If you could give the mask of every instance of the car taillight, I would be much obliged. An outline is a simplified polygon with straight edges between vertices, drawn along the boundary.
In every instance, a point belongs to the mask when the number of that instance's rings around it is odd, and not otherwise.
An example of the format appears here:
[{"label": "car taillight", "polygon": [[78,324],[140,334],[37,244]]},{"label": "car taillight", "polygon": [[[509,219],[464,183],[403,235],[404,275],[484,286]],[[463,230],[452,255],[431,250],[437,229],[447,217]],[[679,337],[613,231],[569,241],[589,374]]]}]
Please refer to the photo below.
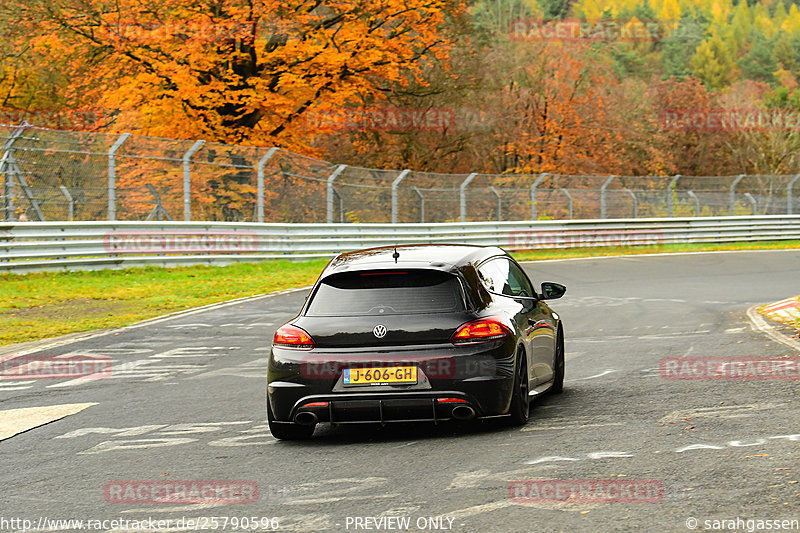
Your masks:
[{"label": "car taillight", "polygon": [[278,329],[275,334],[273,340],[273,345],[279,346],[284,348],[305,349],[312,349],[315,345],[313,340],[307,332],[300,328],[287,324]]},{"label": "car taillight", "polygon": [[450,339],[454,344],[487,342],[504,338],[510,333],[507,327],[497,319],[489,318],[469,322],[460,326]]}]

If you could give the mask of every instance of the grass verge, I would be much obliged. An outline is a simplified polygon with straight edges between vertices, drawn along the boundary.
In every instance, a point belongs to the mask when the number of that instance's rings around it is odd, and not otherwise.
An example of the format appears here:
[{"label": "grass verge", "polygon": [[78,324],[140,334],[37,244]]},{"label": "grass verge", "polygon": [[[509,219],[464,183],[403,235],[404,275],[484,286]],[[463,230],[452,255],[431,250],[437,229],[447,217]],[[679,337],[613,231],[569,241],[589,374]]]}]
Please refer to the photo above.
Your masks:
[{"label": "grass verge", "polygon": [[322,259],[302,262],[276,261],[253,263],[242,263],[221,267],[198,266],[167,268],[154,267],[96,271],[13,274],[0,275],[0,345],[43,339],[66,334],[112,327],[120,327],[160,315],[227,300],[312,284],[328,260]]},{"label": "grass verge", "polygon": [[[328,260],[321,259],[301,262],[275,261],[255,263],[243,263],[222,267],[199,266],[168,268],[155,267],[97,271],[18,274],[0,274],[0,345],[44,339],[66,334],[126,325],[165,314],[204,305],[252,295],[308,285],[313,282]],[[628,247],[576,248],[517,252],[513,255],[519,260],[535,260],[634,254],[760,249],[783,249],[800,248],[800,241],[781,242],[679,245],[664,245]]]}]

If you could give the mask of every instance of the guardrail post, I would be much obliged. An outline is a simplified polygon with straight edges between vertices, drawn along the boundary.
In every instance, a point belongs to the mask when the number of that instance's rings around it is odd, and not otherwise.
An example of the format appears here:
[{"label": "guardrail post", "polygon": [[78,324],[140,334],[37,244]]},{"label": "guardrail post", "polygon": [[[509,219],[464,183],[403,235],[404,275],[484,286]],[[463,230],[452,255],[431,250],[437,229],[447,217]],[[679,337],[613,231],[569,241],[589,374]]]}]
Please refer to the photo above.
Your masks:
[{"label": "guardrail post", "polygon": [[605,181],[601,188],[601,213],[600,218],[605,220],[606,216],[606,190],[608,186],[617,176],[616,175],[612,175]]},{"label": "guardrail post", "polygon": [[548,176],[548,173],[541,173],[534,182],[531,186],[531,218],[533,221],[537,220],[538,215],[537,210],[537,191],[538,187],[543,180]]},{"label": "guardrail post", "polygon": [[203,140],[197,140],[183,156],[183,194],[184,216],[184,221],[191,221],[191,191],[190,187],[191,167],[191,158],[202,146],[206,142]]},{"label": "guardrail post", "polygon": [[700,217],[701,209],[700,202],[697,196],[696,195],[693,191],[689,190],[688,192],[687,190],[687,194],[695,203],[695,215],[696,217]]},{"label": "guardrail post", "polygon": [[109,149],[108,154],[108,221],[116,221],[116,152],[131,135],[130,133],[123,133],[113,144]]},{"label": "guardrail post", "polygon": [[747,192],[744,196],[751,202],[752,208],[752,215],[755,216],[757,215],[757,202],[756,200],[751,193]]},{"label": "guardrail post", "polygon": [[72,221],[74,217],[74,202],[73,198],[68,189],[64,186],[60,186],[59,189],[66,199],[68,203],[68,221]]},{"label": "guardrail post", "polygon": [[730,205],[729,210],[730,208],[730,216],[735,216],[735,189],[737,185],[746,175],[742,174],[737,177],[733,182],[730,188]]},{"label": "guardrail post", "polygon": [[410,172],[410,169],[404,169],[392,183],[392,190],[391,219],[392,223],[398,223],[398,191],[399,185],[403,180]]},{"label": "guardrail post", "polygon": [[259,160],[257,167],[257,220],[260,224],[264,222],[264,204],[265,182],[265,167],[278,150],[277,146],[269,149],[265,155]]},{"label": "guardrail post", "polygon": [[668,216],[673,218],[674,214],[673,196],[676,184],[682,175],[678,174],[673,177],[668,186],[667,196]]},{"label": "guardrail post", "polygon": [[637,218],[638,212],[638,200],[634,192],[630,189],[625,189],[628,194],[631,198],[633,202],[633,218]]},{"label": "guardrail post", "polygon": [[[334,187],[334,181],[347,167],[348,165],[340,164],[329,177],[327,181],[327,215],[326,219],[329,224],[333,223],[334,201],[334,194],[336,194]],[[340,198],[340,212],[341,210],[341,196]]]},{"label": "guardrail post", "polygon": [[466,189],[469,184],[474,180],[478,173],[473,172],[461,183],[460,188],[460,218],[461,222],[466,222]]},{"label": "guardrail post", "polygon": [[423,195],[421,191],[415,186],[412,188],[419,198],[420,202],[420,223],[424,223],[425,219],[425,200]]},{"label": "guardrail post", "polygon": [[498,221],[502,221],[502,201],[501,197],[499,193],[494,186],[490,186],[489,189],[495,196],[497,201],[496,207],[497,219]]},{"label": "guardrail post", "polygon": [[568,216],[571,221],[573,218],[573,199],[571,195],[567,189],[565,188],[560,188],[559,191],[560,191],[565,195],[568,200]]},{"label": "guardrail post", "polygon": [[792,192],[794,184],[800,179],[800,174],[797,174],[787,186],[787,214],[793,214],[793,194]]}]

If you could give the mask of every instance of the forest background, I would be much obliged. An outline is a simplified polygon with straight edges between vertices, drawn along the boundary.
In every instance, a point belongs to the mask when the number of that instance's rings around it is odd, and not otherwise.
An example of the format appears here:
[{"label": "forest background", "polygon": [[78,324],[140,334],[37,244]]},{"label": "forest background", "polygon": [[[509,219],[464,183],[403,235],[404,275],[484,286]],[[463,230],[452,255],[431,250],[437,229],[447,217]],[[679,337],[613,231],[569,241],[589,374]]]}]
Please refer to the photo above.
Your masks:
[{"label": "forest background", "polygon": [[116,132],[282,148],[334,162],[369,167],[456,173],[527,174],[545,172],[565,174],[672,175],[792,174],[800,172],[800,0],[576,0],[203,0],[7,0],[0,10],[0,122],[87,131]]}]

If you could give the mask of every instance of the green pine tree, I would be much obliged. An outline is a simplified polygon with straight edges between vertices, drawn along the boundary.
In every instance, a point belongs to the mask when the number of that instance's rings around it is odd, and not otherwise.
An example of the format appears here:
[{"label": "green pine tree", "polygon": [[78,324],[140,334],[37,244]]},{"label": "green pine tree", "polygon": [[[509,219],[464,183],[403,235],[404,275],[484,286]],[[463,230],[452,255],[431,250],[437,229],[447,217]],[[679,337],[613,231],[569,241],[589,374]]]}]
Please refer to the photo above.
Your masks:
[{"label": "green pine tree", "polygon": [[686,12],[676,27],[668,37],[661,41],[662,50],[661,61],[665,79],[672,77],[682,79],[692,72],[689,63],[698,47],[703,41],[708,22],[702,19],[695,18]]},{"label": "green pine tree", "polygon": [[736,65],[723,41],[719,35],[715,35],[700,44],[690,62],[691,71],[710,89],[720,89],[730,84],[736,75]]},{"label": "green pine tree", "polygon": [[773,44],[762,32],[753,30],[751,39],[752,45],[748,54],[739,60],[738,64],[744,78],[753,80],[764,81],[773,85],[775,81],[774,73],[778,68],[777,60],[773,52]]}]

